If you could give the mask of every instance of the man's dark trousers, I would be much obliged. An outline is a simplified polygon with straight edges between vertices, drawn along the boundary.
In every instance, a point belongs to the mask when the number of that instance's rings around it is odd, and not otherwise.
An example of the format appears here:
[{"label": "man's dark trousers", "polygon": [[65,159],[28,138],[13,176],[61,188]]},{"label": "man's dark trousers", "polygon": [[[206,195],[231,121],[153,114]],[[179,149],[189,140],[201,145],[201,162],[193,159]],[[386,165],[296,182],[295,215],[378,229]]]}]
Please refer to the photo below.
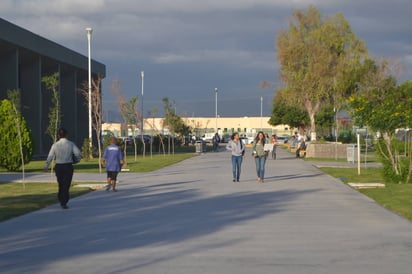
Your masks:
[{"label": "man's dark trousers", "polygon": [[70,162],[69,164],[56,164],[55,167],[55,171],[58,183],[59,188],[58,191],[58,199],[61,205],[64,206],[68,203],[69,199],[69,188],[70,188],[73,175],[73,166]]}]

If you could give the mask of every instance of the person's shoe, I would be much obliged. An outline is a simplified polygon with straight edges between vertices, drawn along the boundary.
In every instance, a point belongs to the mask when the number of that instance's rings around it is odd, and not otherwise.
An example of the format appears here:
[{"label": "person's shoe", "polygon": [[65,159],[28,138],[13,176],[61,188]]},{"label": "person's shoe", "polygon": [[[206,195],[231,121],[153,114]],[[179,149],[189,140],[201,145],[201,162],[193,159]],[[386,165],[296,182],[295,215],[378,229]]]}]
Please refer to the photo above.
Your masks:
[{"label": "person's shoe", "polygon": [[235,182],[237,180],[233,179],[232,182]]},{"label": "person's shoe", "polygon": [[239,182],[239,179],[235,180],[238,182]]},{"label": "person's shoe", "polygon": [[113,192],[117,192],[117,189],[113,189]]},{"label": "person's shoe", "polygon": [[106,186],[106,191],[109,191],[111,187],[110,183],[109,185],[108,183]]},{"label": "person's shoe", "polygon": [[68,206],[66,205],[61,205],[61,208],[64,209],[68,209]]}]

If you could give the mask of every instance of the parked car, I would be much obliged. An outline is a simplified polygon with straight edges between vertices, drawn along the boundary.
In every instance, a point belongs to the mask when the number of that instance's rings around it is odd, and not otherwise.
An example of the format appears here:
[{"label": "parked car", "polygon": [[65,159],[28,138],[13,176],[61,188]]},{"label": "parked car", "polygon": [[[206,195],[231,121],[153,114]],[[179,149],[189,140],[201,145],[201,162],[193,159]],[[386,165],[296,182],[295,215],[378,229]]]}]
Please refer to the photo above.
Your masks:
[{"label": "parked car", "polygon": [[232,135],[227,134],[223,135],[222,139],[222,143],[227,143],[231,140],[231,136]]},{"label": "parked car", "polygon": [[121,136],[117,138],[120,139],[126,144],[126,146],[132,145],[133,143],[133,138],[131,137],[127,137]]},{"label": "parked car", "polygon": [[289,136],[283,135],[282,136],[278,136],[277,139],[277,144],[285,144],[289,142],[287,141],[291,138]]},{"label": "parked car", "polygon": [[[147,144],[150,144],[151,140],[151,136],[149,135],[143,135],[144,142]],[[136,140],[139,141],[141,141],[142,137],[143,136],[139,135],[137,137],[136,135]]]}]

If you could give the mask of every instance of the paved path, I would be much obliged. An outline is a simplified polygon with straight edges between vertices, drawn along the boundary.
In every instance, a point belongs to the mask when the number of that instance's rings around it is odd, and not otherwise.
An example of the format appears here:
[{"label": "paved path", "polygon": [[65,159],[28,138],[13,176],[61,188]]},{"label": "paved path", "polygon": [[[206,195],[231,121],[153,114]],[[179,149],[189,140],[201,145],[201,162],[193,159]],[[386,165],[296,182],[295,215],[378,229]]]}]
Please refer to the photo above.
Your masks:
[{"label": "paved path", "polygon": [[[386,210],[368,198],[331,177],[320,172],[310,163],[293,158],[284,151],[280,150],[278,160],[269,160],[266,165],[267,171],[265,184],[259,185],[256,181],[253,160],[248,152],[245,159],[240,183],[231,183],[230,155],[224,152],[204,154],[158,171],[144,174],[122,173],[119,177],[121,181],[118,193],[101,190],[70,200],[70,210],[62,210],[57,204],[36,212],[0,223],[0,273],[171,273],[194,274],[201,273],[244,274],[277,273],[285,274],[314,273],[369,273],[374,274],[411,273],[412,253],[412,223]],[[97,180],[105,175],[85,175],[86,179],[93,178]]]}]

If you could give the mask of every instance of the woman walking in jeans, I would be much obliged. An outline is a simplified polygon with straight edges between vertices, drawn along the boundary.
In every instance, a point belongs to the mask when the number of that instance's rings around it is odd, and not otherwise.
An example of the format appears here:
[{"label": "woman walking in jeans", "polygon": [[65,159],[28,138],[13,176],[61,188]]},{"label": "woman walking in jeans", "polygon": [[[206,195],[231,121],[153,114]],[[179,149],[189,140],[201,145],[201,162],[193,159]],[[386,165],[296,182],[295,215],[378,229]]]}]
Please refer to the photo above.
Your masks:
[{"label": "woman walking in jeans", "polygon": [[256,170],[258,179],[258,183],[263,183],[264,181],[265,165],[267,155],[264,149],[264,144],[265,146],[266,140],[264,134],[261,130],[257,135],[254,141],[253,151],[253,155],[255,158]]},{"label": "woman walking in jeans", "polygon": [[244,144],[243,146],[242,140],[239,139],[239,134],[237,133],[233,133],[231,140],[226,147],[226,149],[232,152],[232,166],[233,182],[237,181],[238,182],[239,182],[241,170],[241,166],[245,149]]}]

